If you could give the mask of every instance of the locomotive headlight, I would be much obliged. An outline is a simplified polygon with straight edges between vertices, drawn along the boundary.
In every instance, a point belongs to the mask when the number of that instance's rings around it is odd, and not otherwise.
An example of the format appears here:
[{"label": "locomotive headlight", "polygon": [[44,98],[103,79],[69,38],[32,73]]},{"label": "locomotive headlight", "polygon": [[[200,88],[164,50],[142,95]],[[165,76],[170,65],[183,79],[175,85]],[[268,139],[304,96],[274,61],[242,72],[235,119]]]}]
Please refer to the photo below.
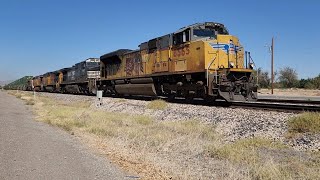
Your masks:
[{"label": "locomotive headlight", "polygon": [[232,62],[230,62],[229,65],[230,68],[233,68],[234,67],[234,63]]}]

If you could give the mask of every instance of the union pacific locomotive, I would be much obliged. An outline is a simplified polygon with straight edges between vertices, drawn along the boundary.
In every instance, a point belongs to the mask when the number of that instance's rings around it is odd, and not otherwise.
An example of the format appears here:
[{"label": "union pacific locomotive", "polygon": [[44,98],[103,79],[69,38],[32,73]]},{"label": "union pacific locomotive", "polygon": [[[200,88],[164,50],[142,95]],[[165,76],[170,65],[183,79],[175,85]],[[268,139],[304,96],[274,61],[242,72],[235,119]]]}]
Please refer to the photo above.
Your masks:
[{"label": "union pacific locomotive", "polygon": [[158,96],[165,96],[171,99],[178,97],[183,97],[189,100],[196,98],[202,98],[209,101],[213,101],[217,99],[223,99],[227,101],[252,101],[257,100],[257,88],[253,74],[253,64],[249,55],[244,50],[240,43],[238,38],[230,34],[223,24],[212,22],[206,22],[204,23],[198,23],[184,27],[175,32],[149,40],[140,44],[138,50],[121,49],[102,55],[100,59],[90,58],[70,68],[67,68],[35,77],[29,83],[29,89],[40,91],[62,92],[91,94],[96,92],[96,90],[103,90],[105,95],[135,95]]},{"label": "union pacific locomotive", "polygon": [[100,57],[101,65],[101,78],[98,82],[98,88],[106,94],[166,96],[170,98],[179,97],[184,97],[188,99],[196,98],[203,98],[207,100],[224,99],[227,101],[251,101],[257,99],[257,87],[254,80],[253,73],[253,65],[239,42],[237,37],[230,35],[228,31],[223,24],[211,22],[199,23],[184,27],[173,33],[152,39],[146,42],[141,43],[138,50],[121,49],[104,55]]}]

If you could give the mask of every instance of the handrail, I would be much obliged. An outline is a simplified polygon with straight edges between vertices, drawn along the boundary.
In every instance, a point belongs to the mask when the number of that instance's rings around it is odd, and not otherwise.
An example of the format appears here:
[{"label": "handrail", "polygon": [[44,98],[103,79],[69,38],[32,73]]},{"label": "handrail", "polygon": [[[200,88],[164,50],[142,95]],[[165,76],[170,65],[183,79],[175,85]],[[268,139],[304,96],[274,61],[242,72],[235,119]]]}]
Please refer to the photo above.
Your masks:
[{"label": "handrail", "polygon": [[251,53],[249,51],[249,63],[252,61],[255,66],[255,63],[251,56]]},{"label": "handrail", "polygon": [[[209,70],[214,61],[215,61],[216,57],[211,61],[211,62],[207,68],[207,69],[206,72],[207,70],[206,76],[207,74],[207,87],[209,87]],[[215,69],[215,72],[217,76],[217,69]],[[217,83],[217,80],[216,81]]]},{"label": "handrail", "polygon": [[[251,54],[252,53],[248,52],[249,58],[249,62],[250,64],[252,60],[253,65],[256,66],[254,61],[251,56]],[[257,82],[255,83],[259,84],[259,79],[258,70],[256,70],[256,74],[257,72],[256,77]]]}]

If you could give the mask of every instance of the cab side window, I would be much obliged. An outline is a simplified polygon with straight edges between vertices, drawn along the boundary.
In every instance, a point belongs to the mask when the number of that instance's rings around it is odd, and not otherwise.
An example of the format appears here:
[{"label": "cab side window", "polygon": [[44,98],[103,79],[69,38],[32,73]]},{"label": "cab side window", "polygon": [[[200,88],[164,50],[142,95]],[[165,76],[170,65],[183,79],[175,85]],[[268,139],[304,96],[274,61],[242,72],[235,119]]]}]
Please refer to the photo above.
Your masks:
[{"label": "cab side window", "polygon": [[101,75],[101,77],[105,77],[105,65],[103,64],[102,63],[100,71]]},{"label": "cab side window", "polygon": [[185,30],[181,32],[174,34],[173,39],[173,44],[175,45],[179,45],[190,41],[190,29],[186,29],[188,30]]},{"label": "cab side window", "polygon": [[158,49],[162,50],[168,48],[172,45],[171,34],[169,34],[158,38]]},{"label": "cab side window", "polygon": [[155,39],[157,38],[153,39],[149,41],[148,42],[148,49],[149,53],[152,53],[157,50],[157,39]]}]

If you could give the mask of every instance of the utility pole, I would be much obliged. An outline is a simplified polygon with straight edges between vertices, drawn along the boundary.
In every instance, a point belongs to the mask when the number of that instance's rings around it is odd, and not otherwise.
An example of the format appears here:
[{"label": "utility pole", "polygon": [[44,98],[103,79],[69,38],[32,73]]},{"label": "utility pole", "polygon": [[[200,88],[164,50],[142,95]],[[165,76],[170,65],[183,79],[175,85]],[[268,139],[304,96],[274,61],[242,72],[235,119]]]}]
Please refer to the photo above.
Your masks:
[{"label": "utility pole", "polygon": [[271,53],[271,94],[274,94],[274,37],[272,37]]}]

